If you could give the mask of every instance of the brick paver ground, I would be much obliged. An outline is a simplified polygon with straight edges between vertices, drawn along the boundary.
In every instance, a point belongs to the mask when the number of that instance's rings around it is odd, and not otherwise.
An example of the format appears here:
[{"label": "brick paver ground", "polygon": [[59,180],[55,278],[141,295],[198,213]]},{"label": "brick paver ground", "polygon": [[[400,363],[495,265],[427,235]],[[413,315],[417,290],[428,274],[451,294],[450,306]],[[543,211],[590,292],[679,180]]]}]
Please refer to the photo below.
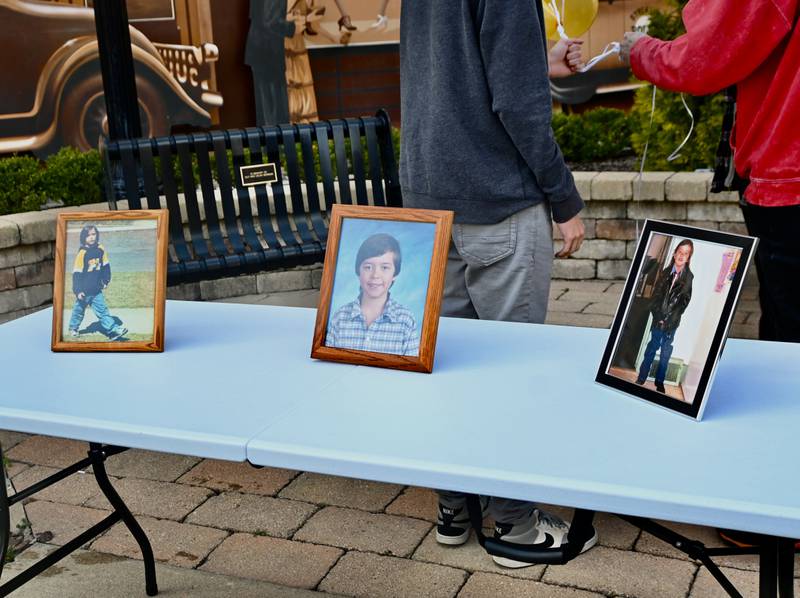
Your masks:
[{"label": "brick paver ground", "polygon": [[[173,596],[194,596],[206,583],[215,592],[201,595],[329,596],[481,598],[587,598],[605,596],[708,598],[725,595],[709,574],[682,554],[610,515],[600,514],[595,521],[601,538],[598,546],[566,566],[537,566],[515,570],[498,568],[472,538],[463,548],[438,546],[433,535],[436,499],[432,490],[270,468],[254,469],[246,465],[133,450],[110,458],[107,467],[114,483],[146,529]],[[50,544],[60,544],[102,518],[109,508],[90,475],[79,473],[27,502],[26,509],[35,533]],[[609,327],[623,287],[620,281],[584,282],[557,280],[552,283],[548,321],[554,324]],[[85,455],[85,443],[0,431],[0,441],[10,461],[9,474],[18,490]],[[96,573],[105,567],[109,578],[102,596],[130,596],[132,587],[143,589],[143,584],[114,583],[113,575],[141,576],[141,569],[123,566],[127,559],[136,559],[138,550],[127,531],[118,525],[88,545],[86,555],[97,555]],[[24,595],[85,596],[87,590],[70,568],[74,563],[27,584]],[[757,290],[750,284],[744,289],[731,336],[755,338],[758,318]],[[721,559],[727,573],[748,592],[758,587],[755,557]],[[237,302],[316,306],[316,292],[304,292],[240,297]],[[713,529],[680,525],[675,527],[710,544],[718,541]],[[569,517],[570,509],[547,507],[558,514]]]}]

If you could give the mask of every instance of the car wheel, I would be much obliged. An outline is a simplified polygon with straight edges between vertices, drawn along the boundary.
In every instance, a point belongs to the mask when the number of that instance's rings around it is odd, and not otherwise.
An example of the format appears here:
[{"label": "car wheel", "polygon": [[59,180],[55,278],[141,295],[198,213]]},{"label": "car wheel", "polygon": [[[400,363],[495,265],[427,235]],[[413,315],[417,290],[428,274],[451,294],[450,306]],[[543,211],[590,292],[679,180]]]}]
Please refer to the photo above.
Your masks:
[{"label": "car wheel", "polygon": [[[98,147],[100,136],[108,134],[108,125],[101,73],[97,72],[86,77],[67,87],[64,94],[60,112],[61,141],[66,145],[71,145],[85,151]],[[148,80],[137,76],[136,81],[141,125],[143,136],[156,136],[169,134],[169,127],[164,99],[157,88]]]}]

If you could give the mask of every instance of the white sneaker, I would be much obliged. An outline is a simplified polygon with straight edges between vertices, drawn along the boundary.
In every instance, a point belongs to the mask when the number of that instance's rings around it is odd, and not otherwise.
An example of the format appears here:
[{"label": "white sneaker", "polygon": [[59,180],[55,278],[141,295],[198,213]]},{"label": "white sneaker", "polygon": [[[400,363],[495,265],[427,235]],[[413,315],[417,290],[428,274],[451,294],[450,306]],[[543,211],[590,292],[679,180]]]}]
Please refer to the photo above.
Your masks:
[{"label": "white sneaker", "polygon": [[[496,523],[494,538],[503,540],[503,541],[520,544],[525,544],[542,548],[558,548],[567,542],[570,525],[556,516],[536,508],[527,521],[515,525]],[[493,560],[499,565],[509,568],[519,568],[531,566],[536,563],[529,563],[498,556],[492,556]],[[593,535],[582,547],[581,554],[597,544],[598,536],[596,531],[593,527]]]},{"label": "white sneaker", "polygon": [[[462,545],[468,540],[471,528],[471,522],[466,503],[461,507],[452,508],[444,506],[440,501],[438,508],[438,514],[436,534],[436,539],[438,543],[452,546]],[[486,515],[488,502],[484,497],[480,497],[480,501],[482,509],[482,518]]]},{"label": "white sneaker", "polygon": [[383,31],[387,29],[388,25],[388,17],[385,15],[378,15],[376,21],[368,27],[368,30]]}]

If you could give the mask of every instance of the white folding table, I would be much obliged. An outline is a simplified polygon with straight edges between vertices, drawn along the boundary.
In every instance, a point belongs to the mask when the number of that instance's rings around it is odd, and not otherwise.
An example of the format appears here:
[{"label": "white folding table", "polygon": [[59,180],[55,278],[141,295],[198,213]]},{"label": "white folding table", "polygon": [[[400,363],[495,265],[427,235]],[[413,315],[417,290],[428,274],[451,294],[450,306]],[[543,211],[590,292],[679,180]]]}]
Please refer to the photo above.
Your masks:
[{"label": "white folding table", "polygon": [[800,396],[797,383],[800,345],[730,339],[724,351],[702,423],[596,385],[594,378],[608,333],[604,330],[442,318],[434,369],[430,375],[320,362],[309,359],[315,312],[308,309],[169,301],[166,314],[166,352],[162,354],[52,354],[49,350],[49,310],[0,326],[0,342],[3,394],[0,398],[0,428],[80,439],[93,443],[166,451],[346,476],[546,502],[590,510],[615,512],[639,523],[646,517],[765,533],[775,544],[762,554],[762,595],[791,596],[794,542],[785,538],[800,538],[800,484],[797,479]]}]

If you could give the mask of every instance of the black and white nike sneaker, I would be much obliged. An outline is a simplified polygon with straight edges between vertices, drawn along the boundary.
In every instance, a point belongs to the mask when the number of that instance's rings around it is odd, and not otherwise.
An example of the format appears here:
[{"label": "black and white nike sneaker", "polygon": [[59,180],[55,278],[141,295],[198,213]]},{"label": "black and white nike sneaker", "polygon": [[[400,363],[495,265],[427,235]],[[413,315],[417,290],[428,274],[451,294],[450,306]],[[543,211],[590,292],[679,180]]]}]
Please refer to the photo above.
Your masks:
[{"label": "black and white nike sneaker", "polygon": [[[535,508],[529,519],[516,525],[510,524],[496,523],[494,537],[504,541],[519,544],[525,544],[542,548],[557,548],[566,543],[570,525],[556,516]],[[499,565],[509,568],[519,568],[531,566],[533,563],[518,561],[503,557],[493,556],[493,560]],[[583,546],[581,553],[586,551],[597,543],[598,536],[596,531],[593,527],[593,535]]]},{"label": "black and white nike sneaker", "polygon": [[[470,518],[466,504],[460,507],[451,508],[444,505],[440,502],[438,506],[438,515],[436,533],[436,539],[438,543],[453,546],[462,545],[468,540],[471,527]],[[481,496],[482,516],[485,516],[488,502]]]}]

